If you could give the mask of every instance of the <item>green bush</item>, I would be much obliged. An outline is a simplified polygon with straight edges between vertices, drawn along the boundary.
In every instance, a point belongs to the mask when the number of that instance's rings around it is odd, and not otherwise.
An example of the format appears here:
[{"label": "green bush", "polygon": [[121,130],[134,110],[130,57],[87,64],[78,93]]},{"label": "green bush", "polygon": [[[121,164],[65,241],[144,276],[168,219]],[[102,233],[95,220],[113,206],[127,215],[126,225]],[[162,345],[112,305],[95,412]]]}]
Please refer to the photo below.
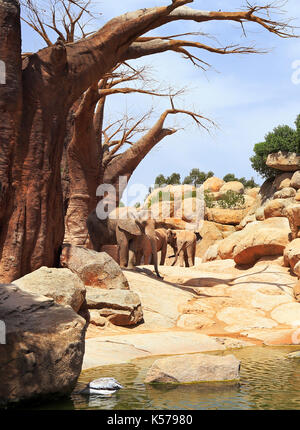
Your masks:
[{"label": "green bush", "polygon": [[296,130],[286,125],[279,126],[265,136],[265,141],[255,144],[254,149],[254,155],[250,159],[252,167],[264,178],[271,178],[276,176],[281,171],[268,167],[266,164],[267,157],[270,153],[274,153],[279,151],[288,152],[300,152],[300,116],[299,114],[295,122]]},{"label": "green bush", "polygon": [[222,198],[217,201],[219,207],[224,208],[222,209],[241,207],[245,204],[245,200],[244,195],[241,194],[233,191],[232,190],[228,190],[222,197]]},{"label": "green bush", "polygon": [[216,201],[214,197],[209,190],[205,190],[204,193],[204,201],[207,208],[211,208],[215,207],[215,203]]}]

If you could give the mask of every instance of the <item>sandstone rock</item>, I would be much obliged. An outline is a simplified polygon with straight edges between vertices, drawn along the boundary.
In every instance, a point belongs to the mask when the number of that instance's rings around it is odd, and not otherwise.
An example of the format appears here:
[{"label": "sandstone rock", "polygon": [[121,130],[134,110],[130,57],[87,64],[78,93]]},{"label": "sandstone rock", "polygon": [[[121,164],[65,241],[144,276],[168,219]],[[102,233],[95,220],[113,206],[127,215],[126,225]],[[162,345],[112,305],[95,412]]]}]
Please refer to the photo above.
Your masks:
[{"label": "sandstone rock", "polygon": [[271,316],[273,320],[277,321],[282,324],[285,324],[295,326],[295,327],[300,326],[300,303],[286,303],[288,304],[283,304],[277,307],[271,312]]},{"label": "sandstone rock", "polygon": [[252,215],[247,215],[245,216],[237,227],[238,230],[242,230],[246,225],[252,222],[256,221],[256,215],[254,214],[250,214]]},{"label": "sandstone rock", "polygon": [[69,395],[74,388],[81,371],[84,352],[85,321],[70,308],[56,304],[53,299],[28,293],[13,285],[1,284],[0,289],[0,320],[5,321],[6,331],[6,345],[1,345],[0,364],[0,403],[4,404],[21,400],[40,400],[44,397]]},{"label": "sandstone rock", "polygon": [[284,262],[286,266],[290,266],[293,271],[300,277],[300,267],[296,264],[300,262],[300,238],[297,238],[292,241],[288,244],[287,245],[284,251]]},{"label": "sandstone rock", "polygon": [[300,170],[296,171],[293,175],[291,179],[291,183],[290,186],[298,190],[299,188],[300,190]]},{"label": "sandstone rock", "polygon": [[228,191],[232,191],[237,193],[242,194],[244,193],[244,186],[241,182],[237,181],[228,181],[230,182],[226,182],[220,189],[220,193],[224,194]]},{"label": "sandstone rock", "polygon": [[295,197],[293,198],[297,201],[300,201],[300,189],[298,189],[298,190]]},{"label": "sandstone rock", "polygon": [[189,223],[186,222],[179,218],[173,218],[168,217],[166,218],[156,219],[155,222],[156,228],[176,229],[183,230],[188,230],[189,228]]},{"label": "sandstone rock", "polygon": [[174,201],[162,201],[151,204],[150,208],[154,218],[156,219],[161,218],[174,217],[175,215],[174,205]]},{"label": "sandstone rock", "polygon": [[200,328],[210,327],[214,325],[215,323],[213,320],[203,315],[191,314],[184,314],[179,317],[179,319],[177,322],[177,327],[193,330],[202,329]]},{"label": "sandstone rock", "polygon": [[245,195],[247,195],[254,198],[255,199],[256,199],[259,193],[260,189],[259,187],[255,187],[253,188],[246,188],[245,191]]},{"label": "sandstone rock", "polygon": [[230,306],[223,309],[217,313],[217,318],[222,321],[229,325],[224,329],[229,332],[239,332],[245,330],[256,328],[271,328],[277,326],[276,322],[269,318],[266,318],[265,313],[261,310],[255,309],[251,309],[240,307],[230,307]]},{"label": "sandstone rock", "polygon": [[265,220],[264,209],[264,207],[259,207],[255,212],[255,217],[257,221],[261,221]]},{"label": "sandstone rock", "polygon": [[300,280],[298,280],[298,282],[294,285],[293,289],[293,293],[294,297],[298,303],[299,301],[300,303]]},{"label": "sandstone rock", "polygon": [[137,294],[131,291],[117,290],[111,290],[107,291],[102,289],[91,287],[87,287],[86,297],[86,301],[88,309],[95,309],[99,310],[100,315],[107,318],[112,324],[124,326],[135,325],[143,320],[143,315],[140,298]]},{"label": "sandstone rock", "polygon": [[256,199],[248,195],[245,195],[244,198],[244,204],[245,208],[251,208],[255,205],[256,201]]},{"label": "sandstone rock", "polygon": [[193,299],[181,304],[178,307],[179,312],[183,314],[192,314],[205,317],[208,319],[210,319],[214,317],[215,313],[214,309],[209,305],[202,300]]},{"label": "sandstone rock", "polygon": [[60,260],[62,266],[70,269],[70,270],[78,275],[85,285],[90,285],[105,289],[128,289],[128,283],[118,264],[107,254],[103,252],[98,252],[78,246],[66,245],[63,248]]},{"label": "sandstone rock", "polygon": [[102,245],[101,249],[100,250],[101,252],[105,252],[107,254],[119,265],[120,261],[119,254],[119,246],[117,245]]},{"label": "sandstone rock", "polygon": [[270,154],[268,155],[266,163],[267,166],[276,169],[284,171],[291,172],[298,170],[299,170],[300,162],[300,155],[295,153],[288,152],[284,152],[278,151],[280,152]]},{"label": "sandstone rock", "polygon": [[204,221],[202,229],[199,232],[202,238],[202,240],[197,243],[196,248],[196,256],[199,257],[203,257],[208,248],[212,245],[217,241],[223,239],[223,235],[222,233],[216,225],[215,223],[208,221]]},{"label": "sandstone rock", "polygon": [[299,237],[300,231],[300,204],[292,204],[294,205],[290,205],[285,209],[285,213],[289,221],[290,228],[292,233],[291,236],[292,239],[297,239],[295,238]]},{"label": "sandstone rock", "polygon": [[261,257],[268,255],[283,255],[284,250],[289,240],[290,229],[286,218],[271,218],[262,222],[248,224],[242,232],[237,243],[233,250],[233,255],[234,261],[238,264],[253,264]]},{"label": "sandstone rock", "polygon": [[234,355],[216,356],[205,354],[195,354],[191,355],[184,355],[164,358],[156,360],[151,367],[148,372],[145,379],[145,383],[188,383],[208,381],[231,381],[239,379],[240,362]]},{"label": "sandstone rock", "polygon": [[44,266],[14,281],[13,284],[16,285],[23,290],[29,293],[40,295],[52,298],[58,304],[71,306],[75,312],[78,312],[85,299],[85,286],[79,277],[69,269],[65,268],[49,268]]},{"label": "sandstone rock", "polygon": [[286,187],[281,189],[275,193],[274,194],[274,199],[282,199],[291,198],[295,196],[296,194],[296,192],[294,188],[290,187]]},{"label": "sandstone rock", "polygon": [[231,209],[211,208],[207,208],[206,211],[206,220],[211,221],[222,224],[238,225],[246,215],[247,213],[247,209]]},{"label": "sandstone rock", "polygon": [[90,323],[91,323],[97,326],[101,326],[102,327],[106,325],[107,321],[107,319],[101,315],[100,311],[96,309],[91,309],[93,310],[89,310],[89,317]]},{"label": "sandstone rock", "polygon": [[220,258],[219,255],[219,243],[222,241],[218,241],[218,242],[212,245],[208,248],[203,256],[202,261],[203,263],[212,261]]},{"label": "sandstone rock", "polygon": [[291,187],[291,179],[293,175],[294,174],[290,172],[286,172],[279,175],[274,179],[273,184],[274,187],[277,191],[287,187]]},{"label": "sandstone rock", "polygon": [[225,184],[225,181],[219,178],[215,177],[210,177],[212,178],[208,178],[203,184],[205,192],[206,191],[216,192],[220,191],[221,187]]},{"label": "sandstone rock", "polygon": [[265,219],[273,217],[285,217],[286,215],[285,210],[289,203],[287,200],[283,199],[275,199],[270,201],[265,205],[264,210],[264,215]]},{"label": "sandstone rock", "polygon": [[[171,201],[176,202],[177,200],[181,201],[182,199],[191,197],[197,190],[194,185],[186,184],[181,185],[168,185],[164,187],[155,188],[147,197],[143,206],[144,207],[148,208],[150,203],[152,209],[152,205],[158,202],[160,192],[163,197],[163,201]],[[198,191],[201,188],[199,187]]]},{"label": "sandstone rock", "polygon": [[197,198],[191,197],[192,198],[187,198],[181,201],[176,202],[175,217],[183,219],[187,222],[197,223],[204,220],[205,206],[204,199]]}]

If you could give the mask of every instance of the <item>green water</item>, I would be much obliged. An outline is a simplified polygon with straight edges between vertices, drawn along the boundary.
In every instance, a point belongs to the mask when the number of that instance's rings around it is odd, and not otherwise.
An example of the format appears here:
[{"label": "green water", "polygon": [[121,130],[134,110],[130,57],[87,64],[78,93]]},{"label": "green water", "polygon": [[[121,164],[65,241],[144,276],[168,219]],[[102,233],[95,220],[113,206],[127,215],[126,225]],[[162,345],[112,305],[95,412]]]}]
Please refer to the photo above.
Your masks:
[{"label": "green water", "polygon": [[214,353],[218,355],[233,353],[241,362],[241,376],[240,383],[233,385],[212,383],[208,384],[172,385],[147,385],[143,383],[147,371],[151,365],[158,357],[135,360],[128,364],[106,366],[82,372],[75,390],[80,390],[90,381],[99,377],[110,376],[115,378],[125,387],[110,397],[88,396],[73,394],[69,400],[43,405],[42,409],[108,409],[112,410],[149,409],[221,410],[256,409],[300,409],[300,359],[292,359],[287,357],[288,353],[299,350],[299,347],[263,347],[259,346],[230,351]]}]

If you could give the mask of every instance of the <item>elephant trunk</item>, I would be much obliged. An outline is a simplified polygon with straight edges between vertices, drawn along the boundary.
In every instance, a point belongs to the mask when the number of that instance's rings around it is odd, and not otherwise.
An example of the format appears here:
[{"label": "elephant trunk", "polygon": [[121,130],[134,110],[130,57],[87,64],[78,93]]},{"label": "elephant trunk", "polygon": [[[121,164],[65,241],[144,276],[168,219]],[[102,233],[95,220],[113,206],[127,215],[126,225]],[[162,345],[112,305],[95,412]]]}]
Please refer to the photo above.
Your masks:
[{"label": "elephant trunk", "polygon": [[157,259],[157,245],[155,233],[155,229],[153,228],[146,227],[145,232],[145,233],[149,239],[151,244],[153,260],[155,271],[158,277],[161,278],[161,277],[158,270]]}]

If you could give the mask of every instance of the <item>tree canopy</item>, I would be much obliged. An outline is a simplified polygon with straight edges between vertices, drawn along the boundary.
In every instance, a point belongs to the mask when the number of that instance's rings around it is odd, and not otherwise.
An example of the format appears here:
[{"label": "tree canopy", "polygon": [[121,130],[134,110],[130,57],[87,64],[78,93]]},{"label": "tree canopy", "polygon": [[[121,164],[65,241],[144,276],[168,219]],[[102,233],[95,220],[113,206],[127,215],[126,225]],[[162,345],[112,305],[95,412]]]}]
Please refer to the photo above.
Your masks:
[{"label": "tree canopy", "polygon": [[267,166],[266,163],[267,158],[270,153],[274,153],[279,151],[286,152],[300,152],[300,115],[298,115],[295,121],[296,130],[287,125],[280,125],[274,128],[273,131],[266,134],[264,141],[254,145],[254,155],[250,159],[253,169],[259,173],[263,177],[267,179],[276,176],[278,170]]}]

